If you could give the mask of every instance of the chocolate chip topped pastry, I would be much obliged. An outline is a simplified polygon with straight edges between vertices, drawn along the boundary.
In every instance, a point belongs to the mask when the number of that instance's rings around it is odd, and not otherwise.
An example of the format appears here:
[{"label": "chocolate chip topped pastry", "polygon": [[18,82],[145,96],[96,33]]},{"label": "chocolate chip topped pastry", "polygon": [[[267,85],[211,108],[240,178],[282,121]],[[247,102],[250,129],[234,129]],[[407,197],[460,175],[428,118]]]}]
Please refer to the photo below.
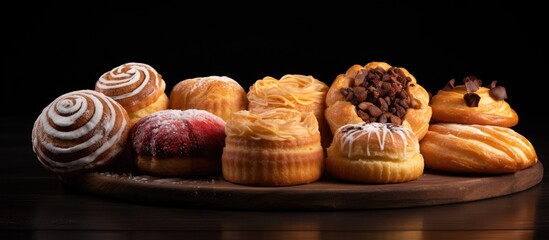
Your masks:
[{"label": "chocolate chip topped pastry", "polygon": [[427,131],[432,112],[429,103],[429,94],[405,68],[392,66],[384,62],[371,62],[364,66],[356,65],[349,68],[345,74],[339,74],[328,90],[326,98],[327,107],[325,116],[333,133],[341,126],[351,123],[369,123],[374,122],[389,123],[410,128],[420,140]]},{"label": "chocolate chip topped pastry", "polygon": [[465,77],[462,85],[455,85],[455,79],[450,80],[431,100],[430,105],[433,111],[432,118],[432,122],[439,123],[453,123],[489,125],[505,127],[514,127],[518,122],[518,115],[505,100],[507,99],[507,94],[504,86],[497,86],[497,81],[492,81],[489,86],[484,87],[481,80],[473,76]]}]

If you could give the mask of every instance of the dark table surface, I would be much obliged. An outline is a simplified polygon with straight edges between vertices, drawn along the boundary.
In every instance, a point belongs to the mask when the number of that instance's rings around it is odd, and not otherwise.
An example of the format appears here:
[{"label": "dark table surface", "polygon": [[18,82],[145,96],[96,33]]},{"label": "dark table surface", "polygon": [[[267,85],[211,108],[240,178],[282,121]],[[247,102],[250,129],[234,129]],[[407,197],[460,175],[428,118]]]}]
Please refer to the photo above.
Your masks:
[{"label": "dark table surface", "polygon": [[[372,238],[395,239],[549,239],[549,185],[543,182],[524,191],[504,196],[471,202],[433,206],[390,209],[331,211],[255,211],[200,209],[147,205],[120,201],[71,191],[64,187],[56,176],[46,172],[36,159],[31,146],[31,134],[33,119],[19,117],[3,117],[1,122],[0,153],[2,164],[0,171],[0,239],[201,239],[363,239]],[[532,140],[542,164],[549,143],[540,138]]]}]

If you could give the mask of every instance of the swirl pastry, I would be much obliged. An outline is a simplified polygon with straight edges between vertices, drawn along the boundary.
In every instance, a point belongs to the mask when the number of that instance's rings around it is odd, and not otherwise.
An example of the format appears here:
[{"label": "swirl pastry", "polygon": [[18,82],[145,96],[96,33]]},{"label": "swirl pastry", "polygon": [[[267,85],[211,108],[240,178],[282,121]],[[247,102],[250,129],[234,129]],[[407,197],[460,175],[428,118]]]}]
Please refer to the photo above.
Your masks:
[{"label": "swirl pastry", "polygon": [[184,176],[221,174],[221,155],[225,139],[225,121],[208,111],[195,109],[180,110],[168,109],[156,112],[141,119],[131,129],[132,147],[137,156],[137,167],[139,171],[150,175],[171,177]]},{"label": "swirl pastry", "polygon": [[311,76],[295,74],[287,74],[278,80],[269,76],[257,81],[251,86],[247,96],[249,101],[248,110],[252,112],[261,112],[275,108],[282,108],[295,109],[302,112],[307,112],[312,111],[317,119],[321,136],[321,142],[323,147],[328,147],[332,139],[332,134],[324,116],[324,112],[326,107],[325,102],[325,98],[329,87],[324,83]]},{"label": "swirl pastry", "polygon": [[481,87],[482,81],[473,76],[469,76],[464,79],[464,84],[460,85],[454,86],[454,80],[451,80],[444,89],[439,90],[437,94],[432,97],[430,104],[433,112],[432,117],[432,122],[447,123],[477,124],[498,126],[505,127],[514,127],[518,122],[518,115],[505,100],[507,97],[505,90],[502,86],[495,86],[496,82],[492,82],[489,87]]},{"label": "swirl pastry", "polygon": [[425,163],[426,167],[436,170],[458,173],[467,173],[476,174],[483,173],[492,174],[511,173],[534,165],[538,160],[537,156],[532,144],[524,137],[510,128],[495,126],[472,124],[437,123],[431,125],[425,137],[420,143],[421,152],[425,159]]},{"label": "swirl pastry", "polygon": [[155,69],[148,65],[143,63],[137,63],[131,62],[116,67],[105,73],[96,81],[95,90],[101,92],[119,102],[126,110],[130,118],[130,125],[133,125],[137,120],[154,112],[168,108],[169,100],[165,92],[165,82],[160,74]]},{"label": "swirl pastry", "polygon": [[417,179],[423,174],[424,166],[424,160],[421,153],[417,137],[410,129],[388,123],[377,123],[372,123],[347,124],[339,128],[336,132],[331,146],[327,149],[326,168],[327,173],[337,178],[351,182],[370,183],[396,183],[405,182]]},{"label": "swirl pastry", "polygon": [[417,136],[420,141],[427,131],[432,112],[429,103],[429,94],[405,68],[394,67],[384,62],[371,62],[364,66],[354,65],[349,68],[345,74],[339,74],[330,87],[326,97],[326,103],[327,107],[325,115],[332,132],[336,131],[340,127],[346,124],[353,123],[373,122],[390,123],[410,128]]},{"label": "swirl pastry", "polygon": [[246,92],[241,85],[231,78],[224,76],[209,76],[207,77],[200,77],[188,79],[181,81],[175,85],[170,94],[170,108],[183,110],[190,109],[200,109],[208,111],[220,117],[226,121],[232,113],[238,111],[247,109],[248,104],[248,100],[246,96]]},{"label": "swirl pastry", "polygon": [[222,170],[225,180],[234,183],[246,185],[273,186],[295,185],[309,183],[317,180],[321,177],[324,167],[324,155],[320,140],[320,135],[316,118],[312,112],[303,113],[294,109],[280,108],[274,108],[260,113],[256,113],[244,110],[233,113],[226,124],[226,136],[222,157]]},{"label": "swirl pastry", "polygon": [[42,165],[48,170],[61,175],[67,175],[76,174],[101,168],[111,164],[124,150],[129,130],[129,118],[123,107],[111,98],[93,90],[80,90],[67,93],[58,97],[44,109],[34,123],[32,134],[33,149]]}]

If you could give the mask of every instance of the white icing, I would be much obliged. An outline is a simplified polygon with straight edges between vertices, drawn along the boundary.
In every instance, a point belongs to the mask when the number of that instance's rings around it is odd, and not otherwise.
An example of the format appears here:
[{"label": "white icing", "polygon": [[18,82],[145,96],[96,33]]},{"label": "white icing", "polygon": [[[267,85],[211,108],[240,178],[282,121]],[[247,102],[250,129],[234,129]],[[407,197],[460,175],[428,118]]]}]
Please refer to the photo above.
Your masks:
[{"label": "white icing", "polygon": [[[47,109],[47,115],[42,113],[42,123],[46,134],[58,139],[67,140],[77,139],[87,134],[98,125],[103,115],[103,106],[101,102],[109,102],[105,95],[96,94],[94,91],[90,93],[85,93],[81,94],[77,93],[69,93],[57,98],[60,100],[68,97],[76,99],[83,102],[81,109],[73,115],[69,116],[61,116],[57,114],[51,103],[44,111]],[[50,125],[49,119],[51,119],[54,124],[58,126],[67,127],[73,124],[75,120],[81,117],[87,111],[87,104],[86,97],[90,97],[94,105],[94,114],[86,124],[79,128],[69,131],[59,131]]]},{"label": "white icing", "polygon": [[[61,171],[68,171],[89,168],[102,162],[118,153],[117,151],[113,151],[104,158],[98,160],[97,157],[118,143],[127,124],[125,117],[116,133],[112,134],[116,123],[117,114],[125,111],[121,106],[103,94],[92,90],[80,90],[63,95],[47,106],[43,111],[40,117],[36,120],[33,131],[33,143],[35,151],[39,158],[50,166],[56,168]],[[38,145],[42,145],[46,151],[56,155],[62,155],[71,154],[88,148],[101,141],[107,137],[111,137],[89,155],[73,160],[66,162],[59,162],[54,159],[49,158]],[[50,125],[50,121],[54,124],[58,125],[59,123],[66,127],[70,126],[68,123],[74,124],[76,120],[89,110],[88,109],[86,98],[92,101],[94,109],[94,114],[89,118],[88,122],[81,127],[67,132],[57,130]],[[89,133],[95,129],[94,135],[85,141],[68,146],[57,146],[47,139],[52,138],[70,142],[79,140],[77,139]],[[35,133],[36,127],[40,126],[39,121],[43,127],[43,132],[47,137],[42,134]],[[102,106],[105,105],[109,108],[110,115],[106,115]],[[75,115],[61,116],[56,112],[72,113]],[[63,111],[55,108],[65,108]],[[78,108],[73,108],[77,105],[81,106]],[[69,107],[72,111],[68,111]]]},{"label": "white icing", "polygon": [[[110,95],[113,99],[118,100],[128,98],[134,96],[138,94],[148,85],[151,80],[151,73],[157,75],[154,85],[159,86],[161,85],[161,81],[160,77],[155,69],[150,66],[146,64],[138,63],[128,63],[119,66],[101,76],[96,83],[96,87],[102,90],[121,88],[134,84],[142,78],[142,74],[144,74],[143,80],[137,88],[133,89],[129,92],[124,93],[119,95]],[[132,67],[124,73],[122,70],[127,67]],[[109,78],[105,77],[108,76]]]},{"label": "white icing", "polygon": [[340,146],[340,150],[344,152],[347,147],[347,152],[348,158],[351,158],[354,143],[358,139],[362,137],[367,134],[368,141],[365,141],[366,146],[367,156],[371,155],[370,151],[369,140],[371,138],[371,134],[374,133],[380,147],[380,151],[384,151],[385,147],[385,142],[387,138],[387,134],[389,134],[393,142],[394,140],[394,133],[401,138],[403,143],[403,153],[405,157],[407,153],[406,148],[408,143],[407,138],[413,133],[409,129],[390,124],[376,123],[361,123],[359,124],[348,124],[341,127],[337,131],[341,133]]}]

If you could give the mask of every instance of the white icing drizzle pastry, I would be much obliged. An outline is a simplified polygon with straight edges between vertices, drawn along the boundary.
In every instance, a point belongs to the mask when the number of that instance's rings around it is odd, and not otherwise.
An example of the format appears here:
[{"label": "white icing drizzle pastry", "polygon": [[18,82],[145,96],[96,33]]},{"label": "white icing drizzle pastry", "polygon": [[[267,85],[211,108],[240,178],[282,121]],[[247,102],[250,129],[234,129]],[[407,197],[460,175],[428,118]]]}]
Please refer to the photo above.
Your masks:
[{"label": "white icing drizzle pastry", "polygon": [[141,63],[132,62],[123,64],[105,73],[96,81],[95,90],[101,92],[117,101],[127,110],[131,112],[135,111],[135,107],[145,99],[151,97],[156,97],[159,88],[162,92],[165,90],[165,83],[161,76],[154,68],[147,64]]},{"label": "white icing drizzle pastry", "polygon": [[120,104],[103,94],[92,90],[78,90],[60,96],[47,106],[36,120],[33,127],[32,137],[33,149],[39,161],[48,169],[58,173],[66,173],[95,167],[103,164],[110,160],[119,153],[121,149],[114,151],[111,148],[126,139],[125,133],[128,118],[127,114]]},{"label": "white icing drizzle pastry", "polygon": [[406,151],[408,143],[408,140],[414,133],[409,129],[389,123],[380,123],[375,122],[371,123],[346,124],[338,129],[341,134],[340,149],[342,152],[347,149],[348,158],[351,158],[352,150],[356,140],[366,135],[367,135],[367,141],[365,141],[367,152],[367,156],[371,155],[369,146],[371,137],[374,136],[377,140],[381,151],[385,150],[385,144],[388,134],[392,141],[394,141],[395,135],[401,139],[403,144],[402,148],[403,150],[403,155],[406,156]]}]

